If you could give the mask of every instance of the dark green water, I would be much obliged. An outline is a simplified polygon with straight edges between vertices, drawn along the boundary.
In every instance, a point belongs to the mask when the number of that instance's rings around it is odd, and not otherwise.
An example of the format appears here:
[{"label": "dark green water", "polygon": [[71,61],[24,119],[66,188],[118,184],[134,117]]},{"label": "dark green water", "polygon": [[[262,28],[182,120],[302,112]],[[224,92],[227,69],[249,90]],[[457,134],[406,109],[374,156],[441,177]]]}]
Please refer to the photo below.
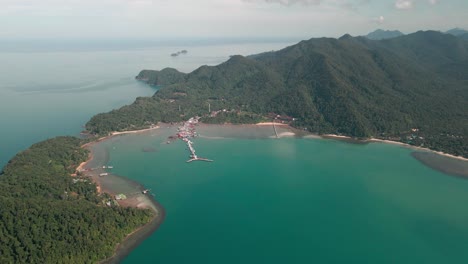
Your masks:
[{"label": "dark green water", "polygon": [[[183,142],[177,142],[170,145],[162,144],[164,137],[156,135],[134,135],[117,138],[112,144],[110,158],[117,174],[124,175],[145,185],[155,191],[157,200],[166,208],[167,217],[160,229],[128,256],[124,263],[466,263],[468,259],[468,181],[443,174],[424,166],[410,156],[410,150],[396,146],[381,144],[355,145],[328,140],[298,139],[195,139],[195,146],[199,155],[215,159],[213,163],[185,163],[188,153]],[[154,147],[156,152],[141,152],[144,147]]]}]

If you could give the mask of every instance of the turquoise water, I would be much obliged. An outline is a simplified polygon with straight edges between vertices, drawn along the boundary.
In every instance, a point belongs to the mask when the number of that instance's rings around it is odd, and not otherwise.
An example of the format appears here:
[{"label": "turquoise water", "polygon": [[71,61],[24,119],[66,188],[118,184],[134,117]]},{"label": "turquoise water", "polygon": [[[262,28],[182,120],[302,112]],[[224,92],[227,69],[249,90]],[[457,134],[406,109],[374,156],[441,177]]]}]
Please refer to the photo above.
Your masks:
[{"label": "turquoise water", "polygon": [[[466,202],[468,195],[468,181],[448,176],[423,166],[410,156],[410,150],[396,146],[381,144],[356,145],[328,140],[300,139],[195,139],[196,154],[214,159],[213,163],[185,163],[188,153],[181,141],[169,145],[163,144],[164,136],[153,135],[122,136],[111,144],[110,161],[115,167],[115,173],[126,176],[143,184],[155,192],[157,200],[165,207],[167,216],[159,230],[128,256],[123,263],[466,263],[468,259],[468,209]],[[142,152],[142,148],[154,147],[156,152]]]}]

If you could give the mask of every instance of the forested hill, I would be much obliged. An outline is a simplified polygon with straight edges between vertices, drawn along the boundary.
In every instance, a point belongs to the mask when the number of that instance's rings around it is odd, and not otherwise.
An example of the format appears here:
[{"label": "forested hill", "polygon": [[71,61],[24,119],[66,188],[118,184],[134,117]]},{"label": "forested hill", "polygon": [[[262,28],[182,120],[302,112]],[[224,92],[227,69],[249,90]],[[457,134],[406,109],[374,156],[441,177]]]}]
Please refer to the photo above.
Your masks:
[{"label": "forested hill", "polygon": [[[172,71],[143,71],[137,78],[151,80],[153,84],[166,84],[151,98],[140,98],[133,104],[111,112],[93,117],[87,124],[87,129],[94,133],[102,134],[110,131],[144,127],[158,121],[178,121],[194,115],[206,114],[209,103],[212,110],[228,109],[215,117],[204,117],[204,122],[254,122],[272,113],[294,117],[292,125],[318,133],[334,133],[358,137],[375,137],[396,140],[468,157],[468,42],[451,35],[433,31],[420,32],[385,40],[374,40],[346,35],[338,39],[326,38],[311,39],[275,52],[269,52],[247,57],[235,56],[217,66],[203,66],[188,74],[176,74]],[[167,78],[168,73],[177,78]],[[157,83],[162,79],[166,83]]]},{"label": "forested hill", "polygon": [[115,247],[130,233],[152,219],[153,212],[146,210],[142,210],[134,208],[124,208],[116,206],[109,207],[103,203],[110,200],[110,196],[97,194],[95,184],[88,178],[79,176],[71,177],[78,165],[87,159],[88,152],[81,148],[82,140],[72,137],[59,137],[35,144],[28,149],[18,154],[5,166],[4,171],[0,175],[0,263],[97,263],[110,257],[114,254]]}]

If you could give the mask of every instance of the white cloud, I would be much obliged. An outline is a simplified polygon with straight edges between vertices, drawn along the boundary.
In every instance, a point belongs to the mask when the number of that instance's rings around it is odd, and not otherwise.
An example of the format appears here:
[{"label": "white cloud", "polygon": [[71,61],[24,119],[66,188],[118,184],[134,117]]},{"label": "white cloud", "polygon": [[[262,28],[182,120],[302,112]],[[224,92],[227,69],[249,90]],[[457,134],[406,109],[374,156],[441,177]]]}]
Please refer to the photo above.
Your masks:
[{"label": "white cloud", "polygon": [[413,0],[397,0],[395,3],[395,7],[398,9],[405,10],[414,8],[413,7]]},{"label": "white cloud", "polygon": [[381,16],[377,17],[371,20],[374,22],[378,24],[382,24],[386,21],[385,20],[384,16]]},{"label": "white cloud", "polygon": [[322,3],[322,0],[242,0],[245,2],[260,2],[271,3],[275,3],[287,6],[291,6],[299,3],[305,5],[318,5]]}]

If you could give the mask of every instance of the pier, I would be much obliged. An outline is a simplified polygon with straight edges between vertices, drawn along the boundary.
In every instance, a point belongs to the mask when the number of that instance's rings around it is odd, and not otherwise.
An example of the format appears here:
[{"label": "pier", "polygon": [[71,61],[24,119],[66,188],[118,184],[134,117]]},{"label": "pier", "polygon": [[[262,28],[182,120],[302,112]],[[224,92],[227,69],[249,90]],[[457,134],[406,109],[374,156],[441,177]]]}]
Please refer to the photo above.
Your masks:
[{"label": "pier", "polygon": [[193,142],[189,139],[196,136],[195,126],[198,122],[198,118],[196,117],[192,117],[180,127],[178,129],[179,132],[177,134],[178,138],[186,142],[188,148],[190,152],[190,158],[191,159],[187,160],[187,163],[194,161],[201,161],[212,162],[214,161],[206,158],[204,158],[198,157],[195,150],[193,146]]},{"label": "pier", "polygon": [[276,137],[277,138],[279,138],[276,127],[274,122],[273,121],[273,126]]}]

